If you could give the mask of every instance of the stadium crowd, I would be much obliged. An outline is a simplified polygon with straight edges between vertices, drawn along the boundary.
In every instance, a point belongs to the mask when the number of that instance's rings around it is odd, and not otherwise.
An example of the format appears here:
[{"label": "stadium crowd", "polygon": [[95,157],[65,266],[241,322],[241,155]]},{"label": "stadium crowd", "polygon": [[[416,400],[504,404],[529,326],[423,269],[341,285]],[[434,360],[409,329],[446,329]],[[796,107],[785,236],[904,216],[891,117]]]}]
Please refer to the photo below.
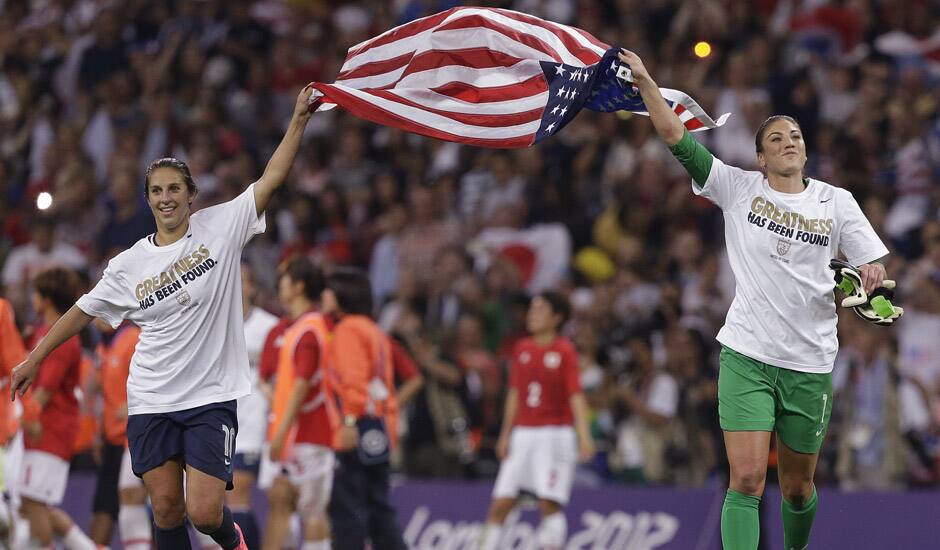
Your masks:
[{"label": "stadium crowd", "polygon": [[[572,303],[573,315],[563,330],[576,343],[598,453],[579,473],[580,481],[698,485],[726,470],[717,409],[717,333],[735,290],[721,242],[721,212],[690,192],[688,177],[643,117],[583,112],[565,131],[534,148],[500,152],[431,140],[359,120],[336,110],[314,115],[287,184],[268,207],[268,229],[244,249],[264,308],[278,314],[276,265],[295,254],[309,255],[324,267],[351,264],[371,272],[378,323],[404,346],[426,381],[402,415],[398,470],[413,477],[494,477],[498,464],[494,450],[500,427],[508,352],[523,330],[528,296],[545,289],[561,289]],[[721,160],[754,169],[753,131],[770,113],[790,114],[800,121],[811,153],[806,173],[850,190],[891,249],[886,271],[897,280],[906,314],[896,327],[882,330],[844,314],[840,322],[841,348],[835,371],[835,413],[819,469],[820,481],[850,489],[922,486],[940,482],[940,63],[940,8],[925,0],[765,0],[750,2],[707,0],[526,0],[475,4],[511,8],[584,29],[610,44],[627,46],[641,54],[664,86],[684,90],[714,114],[733,113],[725,127],[697,135]],[[93,285],[109,258],[155,230],[143,193],[143,173],[151,160],[170,155],[187,161],[199,188],[196,207],[232,199],[256,176],[280,139],[298,88],[311,81],[332,81],[349,46],[403,22],[457,5],[448,0],[280,1],[7,0],[0,2],[0,262],[4,297],[12,302],[25,335],[36,318],[28,300],[31,277],[52,264],[72,268]],[[713,52],[703,59],[693,55],[693,44],[708,40]],[[44,192],[52,194],[52,207],[39,211],[36,200]],[[95,334],[84,339],[90,354]]]}]

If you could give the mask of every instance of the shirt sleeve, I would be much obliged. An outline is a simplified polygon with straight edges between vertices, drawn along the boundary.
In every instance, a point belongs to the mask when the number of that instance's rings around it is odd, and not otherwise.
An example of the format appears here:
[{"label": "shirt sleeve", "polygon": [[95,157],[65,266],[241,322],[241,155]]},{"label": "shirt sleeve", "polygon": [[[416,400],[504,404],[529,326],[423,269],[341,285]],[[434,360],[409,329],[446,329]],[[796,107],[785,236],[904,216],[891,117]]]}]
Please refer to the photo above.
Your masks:
[{"label": "shirt sleeve", "polygon": [[261,379],[267,381],[276,373],[279,359],[279,352],[278,339],[285,333],[286,324],[281,322],[269,331],[262,349],[259,365],[259,375]]},{"label": "shirt sleeve", "polygon": [[733,203],[735,184],[747,171],[727,165],[717,158],[703,145],[694,139],[686,128],[681,140],[669,148],[672,153],[692,177],[692,189],[694,194],[708,199],[724,210]]},{"label": "shirt sleeve", "polygon": [[91,316],[101,318],[110,324],[113,328],[117,328],[126,316],[139,306],[131,290],[125,287],[119,272],[112,261],[104,271],[101,278],[92,290],[79,298],[76,304],[82,311]]},{"label": "shirt sleeve", "polygon": [[669,147],[675,157],[691,176],[694,184],[701,188],[705,186],[712,164],[714,158],[707,148],[692,137],[691,133],[686,129],[684,129],[683,137],[675,144]]},{"label": "shirt sleeve", "polygon": [[237,197],[230,201],[200,210],[196,215],[200,216],[211,227],[225,228],[226,232],[236,237],[239,246],[243,247],[254,235],[264,232],[266,228],[265,214],[258,215],[254,194],[254,184],[251,184]]},{"label": "shirt sleeve", "polygon": [[319,369],[320,359],[320,349],[318,340],[315,334],[311,332],[306,332],[299,340],[296,348],[294,352],[294,378],[309,381],[315,376]]},{"label": "shirt sleeve", "polygon": [[573,347],[567,347],[562,355],[562,365],[565,389],[568,398],[574,395],[582,392],[580,380],[580,372],[578,356]]},{"label": "shirt sleeve", "polygon": [[410,356],[404,349],[399,342],[393,338],[389,338],[393,366],[395,377],[398,382],[405,382],[418,376],[419,374],[416,364]]},{"label": "shirt sleeve", "polygon": [[840,203],[843,221],[840,225],[839,248],[851,265],[858,266],[869,263],[890,253],[887,248],[878,236],[853,196],[847,191],[842,190]]}]

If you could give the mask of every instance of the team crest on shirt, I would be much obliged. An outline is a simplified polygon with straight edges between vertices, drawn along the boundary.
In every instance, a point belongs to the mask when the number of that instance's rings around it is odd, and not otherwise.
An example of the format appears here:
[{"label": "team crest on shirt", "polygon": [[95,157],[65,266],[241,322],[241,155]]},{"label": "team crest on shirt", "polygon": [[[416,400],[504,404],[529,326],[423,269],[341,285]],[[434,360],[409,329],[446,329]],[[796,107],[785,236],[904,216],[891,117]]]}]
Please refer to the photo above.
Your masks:
[{"label": "team crest on shirt", "polygon": [[183,290],[176,295],[176,300],[180,305],[185,306],[191,302],[191,297],[187,290]]},{"label": "team crest on shirt", "polygon": [[787,254],[791,246],[791,242],[783,239],[777,239],[776,249],[777,253],[782,256]]},{"label": "team crest on shirt", "polygon": [[522,363],[528,363],[531,357],[529,352],[525,351],[524,351],[520,353],[519,358],[519,362]]},{"label": "team crest on shirt", "polygon": [[543,359],[544,366],[549,369],[556,369],[560,366],[561,362],[561,357],[559,353],[554,351],[546,352]]}]

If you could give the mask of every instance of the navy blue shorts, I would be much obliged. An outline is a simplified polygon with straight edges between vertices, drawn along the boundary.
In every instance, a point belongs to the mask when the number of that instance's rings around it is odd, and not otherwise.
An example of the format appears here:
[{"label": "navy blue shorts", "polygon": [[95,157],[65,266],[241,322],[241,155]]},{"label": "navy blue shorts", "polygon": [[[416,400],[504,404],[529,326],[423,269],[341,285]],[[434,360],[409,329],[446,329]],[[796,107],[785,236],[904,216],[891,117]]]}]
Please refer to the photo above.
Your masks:
[{"label": "navy blue shorts", "polygon": [[133,472],[140,478],[146,472],[156,468],[175,457],[181,457],[185,464],[226,482],[227,489],[232,489],[233,468],[236,434],[238,428],[235,399],[221,403],[214,403],[186,410],[165,413],[137,414],[128,417],[127,432]]},{"label": "navy blue shorts", "polygon": [[247,472],[257,476],[259,472],[261,457],[261,451],[256,451],[258,452],[236,453],[234,456],[233,462],[234,470]]}]

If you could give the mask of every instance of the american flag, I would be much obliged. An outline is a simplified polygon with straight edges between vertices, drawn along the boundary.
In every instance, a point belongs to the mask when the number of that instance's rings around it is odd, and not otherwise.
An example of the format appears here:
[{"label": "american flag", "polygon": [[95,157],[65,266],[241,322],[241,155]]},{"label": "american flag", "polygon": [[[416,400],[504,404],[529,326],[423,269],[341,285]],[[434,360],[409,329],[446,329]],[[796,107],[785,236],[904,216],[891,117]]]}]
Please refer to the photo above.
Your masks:
[{"label": "american flag", "polygon": [[[506,9],[458,7],[399,26],[351,48],[334,84],[313,83],[321,111],[338,105],[353,114],[371,121],[442,140],[496,148],[517,148],[530,146],[560,131],[583,108],[605,112],[624,110],[647,114],[641,98],[631,83],[629,68],[621,64],[614,49],[582,30]],[[674,90],[660,90],[690,131],[719,127],[729,115],[713,120],[688,95]]]}]

